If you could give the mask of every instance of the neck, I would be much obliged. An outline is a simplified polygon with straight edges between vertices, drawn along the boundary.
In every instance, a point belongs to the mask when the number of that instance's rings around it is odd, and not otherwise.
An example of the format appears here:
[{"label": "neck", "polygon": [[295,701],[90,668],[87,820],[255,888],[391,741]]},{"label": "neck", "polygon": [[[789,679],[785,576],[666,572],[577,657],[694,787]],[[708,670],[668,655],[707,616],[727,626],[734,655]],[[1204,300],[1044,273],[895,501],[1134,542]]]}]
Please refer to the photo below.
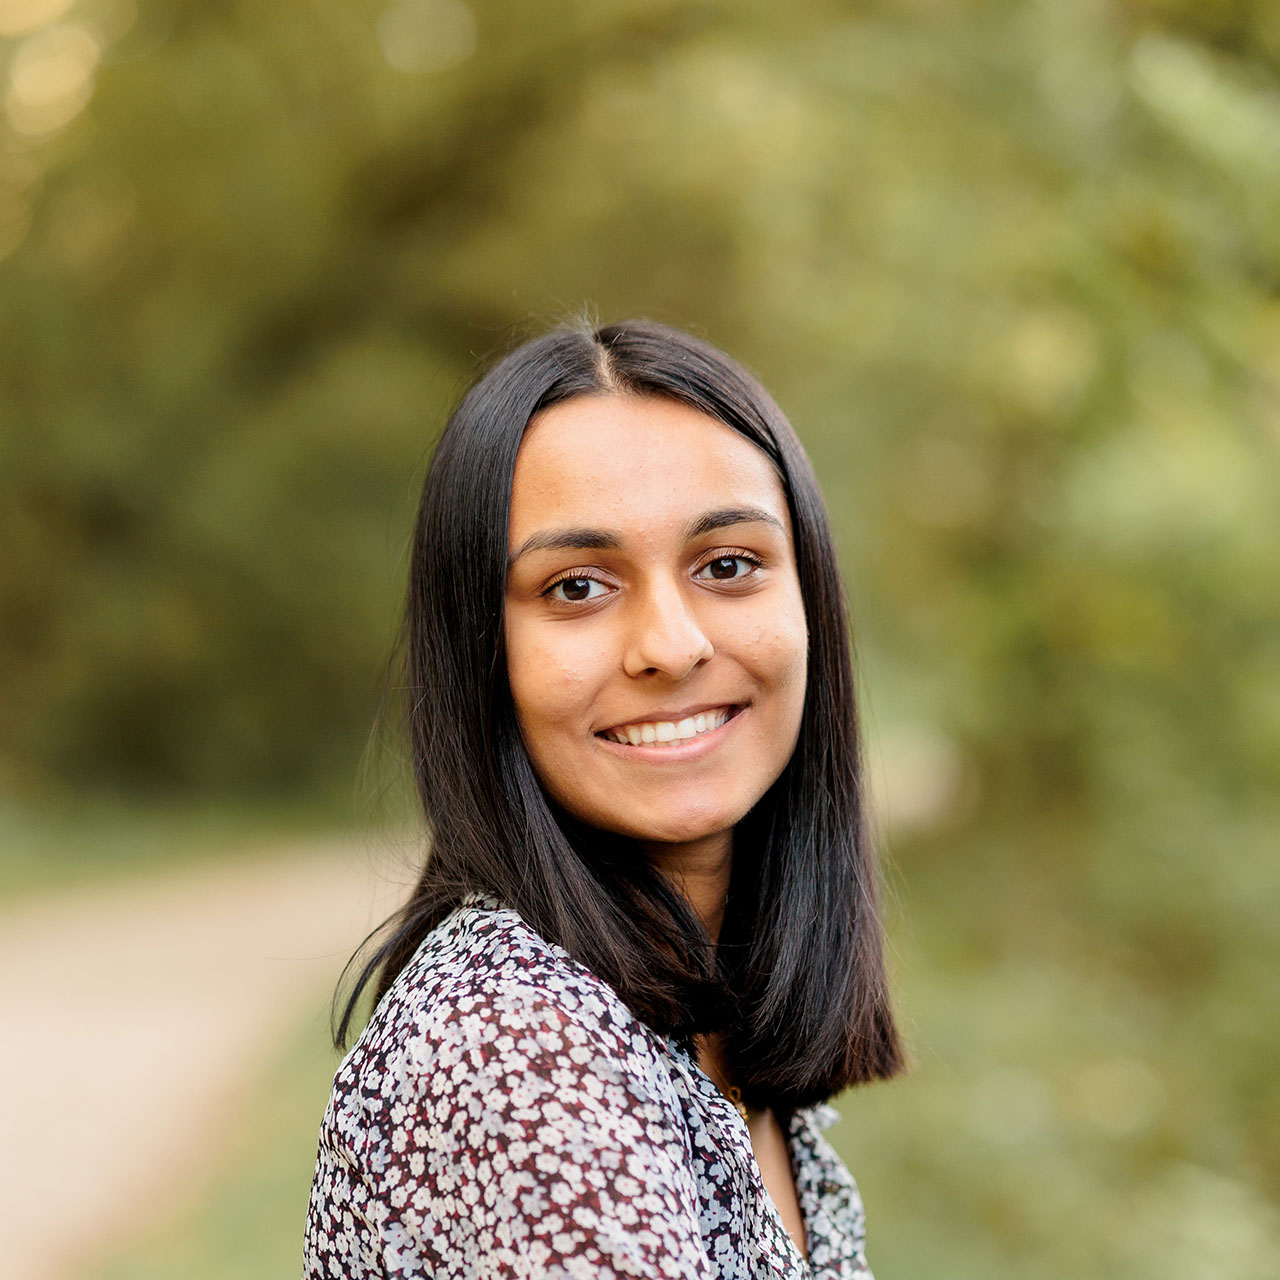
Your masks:
[{"label": "neck", "polygon": [[717,942],[723,920],[732,864],[732,832],[725,831],[699,840],[675,844],[669,843],[647,844],[646,850],[660,868],[687,898],[712,940]]}]

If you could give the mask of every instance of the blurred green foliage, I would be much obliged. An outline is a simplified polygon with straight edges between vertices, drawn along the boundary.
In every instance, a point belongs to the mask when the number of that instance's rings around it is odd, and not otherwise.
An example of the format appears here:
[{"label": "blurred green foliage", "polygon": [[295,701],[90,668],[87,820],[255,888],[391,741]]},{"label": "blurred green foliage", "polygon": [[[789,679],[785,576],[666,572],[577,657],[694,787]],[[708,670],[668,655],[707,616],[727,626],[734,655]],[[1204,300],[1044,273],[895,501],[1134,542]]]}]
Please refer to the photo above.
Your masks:
[{"label": "blurred green foliage", "polygon": [[845,551],[898,896],[902,987],[920,1063],[912,1081],[850,1098],[847,1147],[872,1211],[873,1261],[892,1276],[1264,1276],[1280,1254],[1280,999],[1274,979],[1280,763],[1280,10],[1264,0],[913,0],[763,4],[307,0],[287,7],[215,0],[0,0],[4,109],[0,122],[0,528],[0,786],[27,804],[60,804],[88,789],[210,797],[331,792],[356,774],[392,639],[415,487],[437,428],[480,358],[552,318],[593,304],[603,319],[642,313],[694,327],[753,366],[790,414],[816,462]]}]

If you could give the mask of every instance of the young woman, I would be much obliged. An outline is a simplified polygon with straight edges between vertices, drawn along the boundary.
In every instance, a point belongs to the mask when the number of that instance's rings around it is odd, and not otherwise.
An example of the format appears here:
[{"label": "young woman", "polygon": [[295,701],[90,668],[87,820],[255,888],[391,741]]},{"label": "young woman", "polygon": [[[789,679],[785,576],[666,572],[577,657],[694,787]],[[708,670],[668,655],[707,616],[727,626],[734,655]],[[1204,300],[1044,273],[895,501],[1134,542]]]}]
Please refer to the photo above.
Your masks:
[{"label": "young woman", "polygon": [[565,327],[520,346],[478,381],[449,420],[426,477],[411,559],[404,662],[413,762],[431,847],[413,894],[364,970],[338,1030],[341,1044],[362,987],[374,982],[374,1015],[337,1073],[322,1129],[307,1225],[307,1277],[866,1277],[861,1206],[854,1182],[820,1131],[837,1117],[825,1101],[850,1085],[896,1074],[903,1060],[885,989],[874,858],[864,821],[854,687],[842,589],[827,520],[810,466],[786,419],[763,388],[725,354],[672,328],[636,321],[589,331]]}]

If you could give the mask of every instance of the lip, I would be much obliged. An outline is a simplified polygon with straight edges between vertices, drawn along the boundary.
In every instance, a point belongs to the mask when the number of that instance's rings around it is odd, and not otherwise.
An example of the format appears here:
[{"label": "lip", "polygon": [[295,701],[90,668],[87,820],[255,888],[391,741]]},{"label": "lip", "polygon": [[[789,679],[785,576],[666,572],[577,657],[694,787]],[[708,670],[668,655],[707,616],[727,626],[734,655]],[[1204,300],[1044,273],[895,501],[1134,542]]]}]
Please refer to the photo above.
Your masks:
[{"label": "lip", "polygon": [[708,712],[728,708],[731,721],[745,708],[746,703],[728,702],[716,702],[699,704],[672,710],[659,710],[636,715],[604,727],[596,732],[596,737],[619,729],[628,724],[653,723],[665,721],[677,723],[684,719]]},{"label": "lip", "polygon": [[[736,728],[749,711],[751,704],[735,703],[712,703],[679,713],[681,718],[703,711],[729,707],[731,712],[729,719],[717,728],[700,734],[677,745],[668,744],[660,746],[655,744],[624,745],[601,735],[604,731],[595,735],[595,740],[603,749],[629,761],[660,764],[664,763],[675,764],[696,760],[715,750]],[[660,713],[660,719],[673,719],[672,713]],[[641,720],[629,720],[619,724],[641,723]]]}]

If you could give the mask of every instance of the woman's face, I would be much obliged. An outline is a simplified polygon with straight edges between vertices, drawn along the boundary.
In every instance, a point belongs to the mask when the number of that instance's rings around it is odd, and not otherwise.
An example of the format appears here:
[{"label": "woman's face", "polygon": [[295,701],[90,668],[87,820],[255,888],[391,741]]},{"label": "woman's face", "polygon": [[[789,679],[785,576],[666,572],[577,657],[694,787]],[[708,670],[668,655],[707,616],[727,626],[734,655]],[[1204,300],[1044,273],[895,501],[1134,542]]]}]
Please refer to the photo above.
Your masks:
[{"label": "woman's face", "polygon": [[680,402],[664,398],[599,395],[569,399],[534,416],[521,443],[512,483],[505,627],[510,685],[526,748],[545,789],[569,813],[591,826],[648,842],[678,844],[726,835],[776,780],[794,751],[805,696],[808,640],[786,500],[778,475],[765,455],[735,430]]}]

